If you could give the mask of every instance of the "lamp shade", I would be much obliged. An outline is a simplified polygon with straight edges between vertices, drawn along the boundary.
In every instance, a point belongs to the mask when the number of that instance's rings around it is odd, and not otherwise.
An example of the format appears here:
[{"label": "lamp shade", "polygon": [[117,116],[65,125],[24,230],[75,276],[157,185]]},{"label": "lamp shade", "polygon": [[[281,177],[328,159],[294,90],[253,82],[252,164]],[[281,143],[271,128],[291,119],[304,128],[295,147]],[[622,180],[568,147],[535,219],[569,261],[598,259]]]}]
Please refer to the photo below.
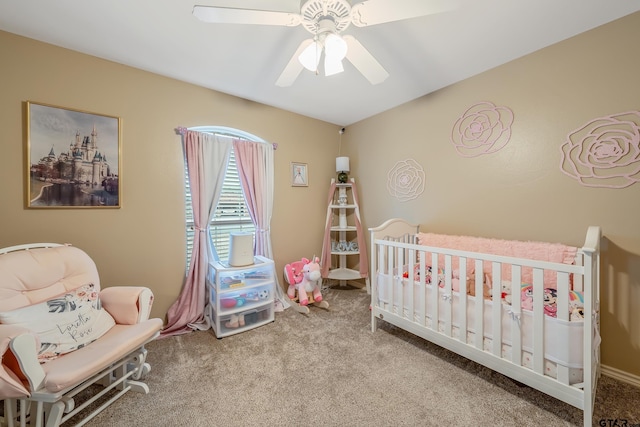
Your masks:
[{"label": "lamp shade", "polygon": [[336,172],[349,172],[350,170],[349,161],[349,157],[337,157],[336,160]]},{"label": "lamp shade", "polygon": [[318,41],[314,41],[302,51],[298,58],[299,62],[307,69],[314,72],[316,71],[319,63],[322,51],[322,47]]},{"label": "lamp shade", "polygon": [[344,71],[342,61],[346,55],[347,51],[347,45],[343,38],[336,34],[332,33],[326,37],[324,44],[324,50],[325,58],[324,65],[325,75],[329,76],[340,73]]},{"label": "lamp shade", "polygon": [[333,58],[340,61],[345,58],[348,48],[347,44],[343,38],[336,34],[332,33],[326,37],[324,42],[325,56]]},{"label": "lamp shade", "polygon": [[329,76],[337,74],[343,72],[344,70],[342,63],[342,61],[336,58],[332,58],[331,56],[325,55],[324,68],[325,72],[325,76]]}]

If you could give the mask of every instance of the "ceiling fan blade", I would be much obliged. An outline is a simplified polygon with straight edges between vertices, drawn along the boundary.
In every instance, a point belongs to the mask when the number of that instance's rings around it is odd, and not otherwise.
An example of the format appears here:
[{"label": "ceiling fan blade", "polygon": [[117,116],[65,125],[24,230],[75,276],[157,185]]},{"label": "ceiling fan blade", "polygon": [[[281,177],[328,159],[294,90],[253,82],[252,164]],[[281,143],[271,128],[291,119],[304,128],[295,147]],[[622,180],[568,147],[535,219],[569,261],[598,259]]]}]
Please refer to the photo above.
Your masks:
[{"label": "ceiling fan blade", "polygon": [[351,35],[344,35],[343,38],[346,42],[348,47],[346,57],[364,76],[372,85],[378,84],[384,81],[389,75],[388,73],[381,65],[361,43]]},{"label": "ceiling fan blade", "polygon": [[304,68],[299,59],[300,54],[302,53],[304,49],[313,43],[314,39],[306,39],[301,43],[281,74],[276,82],[276,85],[282,87],[287,87],[292,85],[295,81],[301,72]]},{"label": "ceiling fan blade", "polygon": [[204,22],[213,23],[247,24],[284,26],[298,26],[302,20],[301,15],[295,13],[261,10],[243,9],[196,5],[193,9],[193,15]]},{"label": "ceiling fan blade", "polygon": [[457,1],[453,0],[369,0],[357,4],[352,7],[351,14],[353,24],[359,27],[363,27],[429,15],[453,10],[458,7]]}]

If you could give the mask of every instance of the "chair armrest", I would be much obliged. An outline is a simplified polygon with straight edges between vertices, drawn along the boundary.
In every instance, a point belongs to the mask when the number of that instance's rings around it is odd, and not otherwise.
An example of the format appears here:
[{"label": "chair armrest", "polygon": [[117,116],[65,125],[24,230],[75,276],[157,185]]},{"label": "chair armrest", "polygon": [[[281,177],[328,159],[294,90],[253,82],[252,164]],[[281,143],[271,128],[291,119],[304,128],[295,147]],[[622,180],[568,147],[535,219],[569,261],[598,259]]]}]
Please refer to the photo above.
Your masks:
[{"label": "chair armrest", "polygon": [[116,286],[102,289],[100,293],[100,298],[104,309],[113,317],[117,324],[123,324],[127,325],[136,324],[149,318],[150,313],[153,302],[153,293],[149,288],[140,287]]},{"label": "chair armrest", "polygon": [[37,336],[27,329],[17,326],[0,324],[0,355],[2,359],[0,366],[0,399],[17,398],[28,396],[33,392],[41,388],[44,382],[45,374],[40,364],[37,356],[39,344]]}]

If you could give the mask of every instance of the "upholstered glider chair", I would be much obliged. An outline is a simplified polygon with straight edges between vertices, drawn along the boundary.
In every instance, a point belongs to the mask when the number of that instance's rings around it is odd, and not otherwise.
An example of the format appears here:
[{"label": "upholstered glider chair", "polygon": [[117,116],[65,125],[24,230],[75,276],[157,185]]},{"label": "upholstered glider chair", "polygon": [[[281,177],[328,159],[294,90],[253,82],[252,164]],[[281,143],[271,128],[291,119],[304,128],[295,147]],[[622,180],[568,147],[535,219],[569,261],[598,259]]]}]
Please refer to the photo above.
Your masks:
[{"label": "upholstered glider chair", "polygon": [[151,370],[146,357],[145,344],[157,337],[162,327],[162,319],[148,319],[154,295],[148,288],[123,286],[100,289],[100,281],[95,263],[85,252],[73,246],[54,244],[32,244],[0,249],[0,400],[4,400],[4,415],[0,419],[0,424],[27,426],[57,426],[82,412],[74,421],[81,418],[83,424],[107,406],[130,390],[148,394],[148,386],[140,380]]}]

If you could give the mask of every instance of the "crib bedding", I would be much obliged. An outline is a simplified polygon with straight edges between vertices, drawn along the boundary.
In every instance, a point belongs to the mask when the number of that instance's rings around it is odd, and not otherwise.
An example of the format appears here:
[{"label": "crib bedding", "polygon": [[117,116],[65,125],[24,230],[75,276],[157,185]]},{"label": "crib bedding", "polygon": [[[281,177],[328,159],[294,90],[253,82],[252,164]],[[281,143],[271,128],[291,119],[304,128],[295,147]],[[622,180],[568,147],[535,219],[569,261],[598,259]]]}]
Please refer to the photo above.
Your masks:
[{"label": "crib bedding", "polygon": [[[525,311],[533,311],[533,287],[531,283],[522,282],[519,290],[514,290],[511,280],[501,280],[501,300],[503,304],[511,305],[512,298],[521,298],[520,308]],[[584,297],[582,292],[568,289],[568,316],[571,321],[582,321],[584,316]],[[543,302],[545,315],[552,317],[557,317],[557,285],[554,280],[553,284],[546,284],[543,292],[544,298]],[[421,282],[420,278],[421,266],[417,262],[413,268],[414,272],[413,277],[417,286],[421,283],[428,285],[435,281],[433,270],[430,265],[425,265],[425,278]],[[483,273],[484,298],[491,300],[493,291],[491,274]],[[460,287],[459,283],[460,277],[458,270],[453,270],[452,275],[452,292],[457,293]],[[445,272],[442,268],[437,270],[437,283],[440,288],[445,288]],[[472,269],[469,274],[472,278],[468,279],[467,290],[472,291],[470,295],[474,296],[474,272]],[[401,276],[405,279],[409,278],[408,270],[410,266],[404,265]],[[394,275],[398,276],[398,269],[394,269]]]},{"label": "crib bedding", "polygon": [[[558,365],[568,367],[570,384],[582,383],[583,351],[583,322],[578,317],[572,321],[561,320],[545,312],[544,326],[545,330],[545,374],[555,378]],[[433,300],[436,295],[428,277],[425,292],[425,302],[420,301],[422,283],[414,280],[413,299],[413,316],[411,316],[411,297],[409,279],[396,274],[392,276],[378,273],[376,283],[376,293],[379,305],[384,306],[389,310],[404,317],[413,318],[414,322],[423,323],[428,328],[433,328]],[[521,307],[520,313],[514,313],[511,305],[501,298],[502,303],[501,316],[501,341],[503,358],[511,358],[512,326],[520,329],[523,366],[531,368],[531,359],[533,348],[533,311]],[[484,304],[482,324],[483,336],[483,346],[489,351],[493,342],[493,300],[466,295],[467,344],[473,343],[478,329],[476,318],[476,301],[481,300]],[[438,288],[438,331],[443,332],[445,322],[444,317],[451,313],[452,336],[460,341],[460,293],[456,291],[449,292],[443,287],[444,279],[440,279]],[[576,301],[582,301],[581,293],[572,291],[576,296]],[[522,289],[528,290],[532,285],[523,284]],[[402,314],[399,309],[401,300],[403,308]],[[425,320],[419,319],[424,312]],[[515,316],[518,322],[513,322]]]},{"label": "crib bedding", "polygon": [[[472,252],[499,255],[543,261],[568,264],[573,264],[576,258],[577,248],[572,246],[556,243],[526,241],[518,241],[469,236],[446,235],[433,233],[418,233],[416,237],[420,245],[451,249],[463,249]],[[547,270],[544,274],[544,282],[550,287],[555,287],[556,277],[553,271]],[[522,278],[524,282],[532,283],[532,269],[523,267]],[[502,264],[502,279],[511,280],[511,272],[509,264]],[[486,262],[483,265],[483,273],[491,274],[491,264]],[[471,264],[467,264],[467,274],[473,274],[475,267]],[[453,258],[453,270],[458,268],[458,259]],[[444,260],[440,258],[439,265],[440,270],[444,267]]]}]

